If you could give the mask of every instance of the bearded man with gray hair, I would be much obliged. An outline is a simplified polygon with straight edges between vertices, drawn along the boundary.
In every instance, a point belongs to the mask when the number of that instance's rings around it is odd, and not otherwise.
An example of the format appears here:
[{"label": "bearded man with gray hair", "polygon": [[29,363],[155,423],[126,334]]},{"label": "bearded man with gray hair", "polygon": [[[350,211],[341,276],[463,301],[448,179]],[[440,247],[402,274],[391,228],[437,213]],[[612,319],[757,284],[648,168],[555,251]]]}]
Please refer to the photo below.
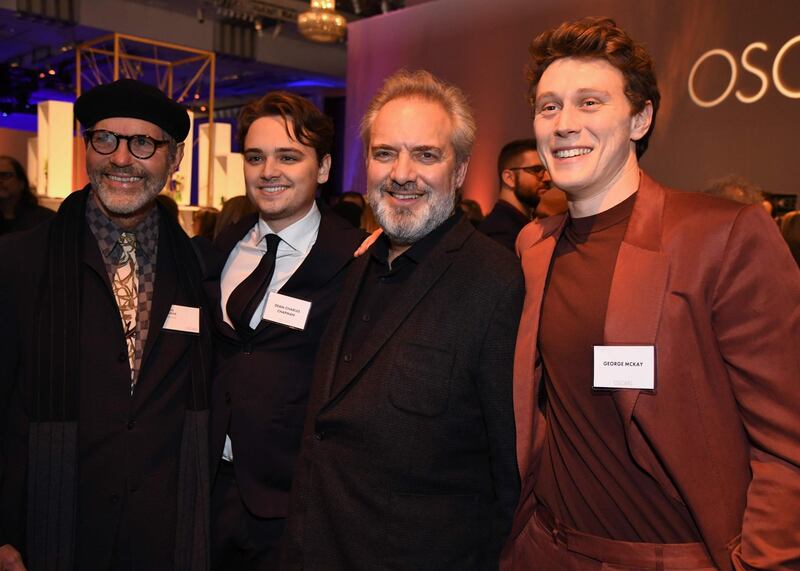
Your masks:
[{"label": "bearded man with gray hair", "polygon": [[519,263],[510,252],[474,229],[456,206],[475,136],[475,123],[462,92],[425,72],[399,72],[388,79],[373,100],[362,123],[369,200],[384,234],[352,265],[320,349],[290,508],[284,568],[310,570],[409,569],[495,570],[518,494],[511,387],[514,342],[524,294]]},{"label": "bearded man with gray hair", "polygon": [[208,569],[208,402],[211,336],[204,318],[200,268],[188,237],[156,197],[179,166],[191,124],[186,110],[155,87],[136,80],[122,79],[92,88],[76,100],[75,113],[83,128],[89,185],[65,198],[55,216],[44,225],[0,239],[0,552],[0,571],[92,571],[96,570],[201,571]]}]

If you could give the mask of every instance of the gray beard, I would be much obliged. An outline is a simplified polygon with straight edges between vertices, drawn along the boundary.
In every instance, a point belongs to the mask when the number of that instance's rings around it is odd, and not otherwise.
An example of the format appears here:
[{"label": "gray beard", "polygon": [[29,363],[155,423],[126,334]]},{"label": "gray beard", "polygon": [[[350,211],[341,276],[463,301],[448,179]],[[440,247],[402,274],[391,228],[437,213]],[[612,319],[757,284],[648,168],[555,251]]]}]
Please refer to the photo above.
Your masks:
[{"label": "gray beard", "polygon": [[376,220],[392,243],[396,245],[410,245],[420,240],[447,220],[454,211],[455,203],[455,193],[450,196],[437,194],[429,187],[419,188],[425,195],[418,199],[426,202],[426,209],[417,215],[411,208],[395,208],[388,206],[383,196],[385,192],[403,189],[408,190],[416,190],[417,186],[414,182],[401,185],[386,182],[377,187],[369,189],[368,196],[369,202],[373,209]]},{"label": "gray beard", "polygon": [[[121,203],[120,199],[107,191],[103,178],[104,169],[98,169],[87,173],[88,177],[97,196],[107,211],[119,215],[129,215],[137,212],[152,202],[164,187],[169,177],[167,172],[162,178],[148,177],[145,182],[143,192],[136,196],[135,200],[128,200]],[[135,175],[143,174],[147,177],[147,173],[136,172],[132,169],[111,169],[113,173],[123,176],[128,174]]]}]

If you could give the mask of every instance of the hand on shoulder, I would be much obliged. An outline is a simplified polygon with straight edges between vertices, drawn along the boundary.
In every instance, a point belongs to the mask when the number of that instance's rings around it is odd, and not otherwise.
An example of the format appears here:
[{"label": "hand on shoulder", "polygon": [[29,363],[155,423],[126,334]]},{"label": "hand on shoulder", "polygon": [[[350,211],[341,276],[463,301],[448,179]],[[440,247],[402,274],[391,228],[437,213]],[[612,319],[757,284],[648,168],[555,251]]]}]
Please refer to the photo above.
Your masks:
[{"label": "hand on shoulder", "polygon": [[382,230],[383,229],[379,228],[374,231],[370,235],[366,237],[362,243],[354,253],[352,257],[358,257],[365,253],[378,238],[382,234]]}]

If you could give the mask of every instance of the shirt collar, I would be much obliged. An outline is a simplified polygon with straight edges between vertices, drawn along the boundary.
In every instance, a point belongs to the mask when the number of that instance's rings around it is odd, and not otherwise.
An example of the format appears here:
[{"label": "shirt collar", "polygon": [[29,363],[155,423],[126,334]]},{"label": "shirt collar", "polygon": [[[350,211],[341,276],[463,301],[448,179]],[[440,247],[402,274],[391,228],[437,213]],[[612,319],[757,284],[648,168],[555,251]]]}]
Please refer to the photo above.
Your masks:
[{"label": "shirt collar", "polygon": [[[446,233],[458,223],[463,216],[462,211],[459,209],[445,221],[429,233],[415,243],[407,250],[397,258],[403,257],[418,264],[422,262]],[[384,264],[388,264],[388,256],[390,244],[389,239],[383,232],[376,242],[375,246],[372,250],[372,256],[378,261]]]},{"label": "shirt collar", "polygon": [[[104,258],[115,260],[121,254],[121,250],[117,248],[122,230],[107,216],[97,204],[93,189],[87,201],[86,214],[87,222],[96,240]],[[150,260],[155,260],[158,237],[158,207],[154,205],[141,223],[131,231],[136,237],[137,255],[141,255]]]},{"label": "shirt collar", "polygon": [[[281,240],[281,244],[285,244],[294,250],[300,252],[307,252],[314,244],[316,240],[321,219],[321,214],[318,207],[314,201],[305,216],[277,233]],[[259,246],[268,234],[275,233],[270,228],[268,222],[259,217],[256,229],[255,241]]]}]

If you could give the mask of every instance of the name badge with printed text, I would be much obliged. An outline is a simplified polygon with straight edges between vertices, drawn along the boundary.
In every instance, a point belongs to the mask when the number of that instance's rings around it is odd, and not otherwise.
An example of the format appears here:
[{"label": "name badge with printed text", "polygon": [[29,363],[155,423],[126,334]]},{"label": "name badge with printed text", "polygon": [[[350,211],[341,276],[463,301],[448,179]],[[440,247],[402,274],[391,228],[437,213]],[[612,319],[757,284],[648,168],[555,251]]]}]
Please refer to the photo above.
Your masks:
[{"label": "name badge with printed text", "polygon": [[636,346],[594,346],[594,364],[593,389],[644,389],[653,390],[655,386],[655,369],[654,346],[650,345]]},{"label": "name badge with printed text", "polygon": [[304,330],[310,312],[311,302],[295,298],[275,292],[270,292],[262,315],[262,319],[287,326],[293,329]]},{"label": "name badge with printed text", "polygon": [[187,333],[196,334],[200,333],[200,307],[192,307],[173,304],[170,309],[167,317],[162,328],[169,330]]}]

